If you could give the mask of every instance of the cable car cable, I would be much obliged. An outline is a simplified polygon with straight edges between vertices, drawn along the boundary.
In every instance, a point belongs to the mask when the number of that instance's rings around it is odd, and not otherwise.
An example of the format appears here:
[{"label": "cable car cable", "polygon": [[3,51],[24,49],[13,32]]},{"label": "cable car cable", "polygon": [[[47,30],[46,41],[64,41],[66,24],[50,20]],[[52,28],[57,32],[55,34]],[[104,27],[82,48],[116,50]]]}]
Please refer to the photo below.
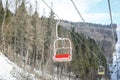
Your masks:
[{"label": "cable car cable", "polygon": [[[54,10],[44,1],[46,0],[42,0],[45,5],[51,10]],[[53,11],[56,16],[56,18],[57,16],[60,21],[62,19]]]},{"label": "cable car cable", "polygon": [[77,7],[73,0],[70,1],[74,4],[73,5],[79,16],[82,20],[84,23],[85,21]]},{"label": "cable car cable", "polygon": [[108,4],[110,16],[111,24],[113,23],[112,15],[111,10],[110,0],[108,0]]},{"label": "cable car cable", "polygon": [[109,10],[110,20],[111,24],[110,25],[112,29],[113,43],[114,41],[113,45],[114,43],[115,45],[114,39],[115,40],[113,28],[113,22],[111,9],[110,0],[108,0],[108,4]]}]

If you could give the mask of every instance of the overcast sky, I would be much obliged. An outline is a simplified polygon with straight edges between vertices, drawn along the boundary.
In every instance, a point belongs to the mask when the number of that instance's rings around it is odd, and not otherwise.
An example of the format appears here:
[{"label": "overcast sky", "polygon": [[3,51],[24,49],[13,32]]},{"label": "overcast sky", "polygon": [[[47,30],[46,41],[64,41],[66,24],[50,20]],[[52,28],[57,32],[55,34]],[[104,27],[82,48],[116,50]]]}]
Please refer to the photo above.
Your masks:
[{"label": "overcast sky", "polygon": [[[110,24],[110,20],[108,7],[108,3],[107,1],[109,0],[73,0],[78,8],[81,14],[86,22],[98,23],[105,24]],[[53,4],[53,9],[56,14],[62,19],[75,22],[80,22],[82,21],[76,11],[71,1],[72,0],[45,0],[47,4],[51,6],[51,1]],[[111,4],[113,19],[113,23],[115,23],[120,24],[120,0],[110,0]],[[48,16],[50,12],[50,9],[41,1],[43,0],[37,0],[38,4],[38,11],[41,17],[42,14],[43,16],[43,9],[46,10],[44,11],[46,16]],[[26,2],[30,2],[33,6],[35,6],[35,0],[26,0]],[[34,9],[34,7],[32,8]]]}]

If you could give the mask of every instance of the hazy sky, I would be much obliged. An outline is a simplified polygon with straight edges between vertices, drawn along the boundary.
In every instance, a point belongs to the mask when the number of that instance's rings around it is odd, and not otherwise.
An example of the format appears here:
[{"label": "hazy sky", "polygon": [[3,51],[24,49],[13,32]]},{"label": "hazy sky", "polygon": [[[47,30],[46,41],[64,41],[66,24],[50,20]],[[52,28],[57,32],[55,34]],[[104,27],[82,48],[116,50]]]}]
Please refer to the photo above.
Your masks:
[{"label": "hazy sky", "polygon": [[[99,23],[106,24],[110,24],[110,20],[108,7],[108,3],[107,1],[109,0],[73,0],[78,8],[81,14],[86,22]],[[71,1],[72,0],[45,0],[48,5],[51,6],[51,1],[53,4],[53,9],[56,14],[62,19],[70,21],[77,22],[81,21],[81,20],[74,7]],[[119,24],[120,24],[120,0],[110,0],[111,4],[113,18],[113,22]],[[50,9],[41,1],[43,0],[37,0],[38,4],[38,11],[41,17],[42,14],[43,16],[43,9],[46,10],[44,11],[46,16],[48,16],[50,12]],[[35,0],[26,0],[26,2],[30,2],[33,6],[37,5],[35,3]],[[33,9],[35,9],[34,6]],[[29,7],[29,4],[28,5]]]},{"label": "hazy sky", "polygon": [[[85,20],[87,22],[100,23],[104,24],[108,24],[110,23],[109,12],[108,7],[108,3],[107,1],[109,0],[73,0],[78,8],[81,14]],[[73,4],[72,4],[71,0],[45,0],[48,4],[49,5],[51,6],[51,2],[53,2],[53,9],[56,14],[62,19],[72,21],[81,21],[80,17],[79,16],[74,8]],[[120,0],[110,0],[111,4],[113,18],[113,22],[119,24],[120,24]],[[42,16],[43,13],[43,8],[45,8],[45,15],[48,16],[50,11],[42,1],[43,0],[38,0],[39,3],[38,8],[39,8],[38,10]],[[32,3],[36,1],[33,1],[35,0],[31,1]]]}]

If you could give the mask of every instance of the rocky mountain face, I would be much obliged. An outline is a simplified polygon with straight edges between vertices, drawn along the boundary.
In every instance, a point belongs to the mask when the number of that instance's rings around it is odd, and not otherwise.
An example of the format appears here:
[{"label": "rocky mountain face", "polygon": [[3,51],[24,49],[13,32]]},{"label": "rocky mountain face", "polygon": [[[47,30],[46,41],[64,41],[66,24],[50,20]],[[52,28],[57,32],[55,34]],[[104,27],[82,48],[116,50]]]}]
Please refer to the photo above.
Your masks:
[{"label": "rocky mountain face", "polygon": [[[76,32],[84,34],[86,37],[87,38],[88,36],[93,39],[97,42],[100,49],[102,49],[107,60],[111,62],[112,60],[112,55],[115,49],[115,45],[117,41],[117,37],[116,30],[117,26],[116,24],[112,24],[112,28],[111,25],[94,24],[90,23],[80,23],[82,22],[71,23],[71,26],[70,23],[65,21],[64,23],[63,21],[63,26],[66,27],[64,26],[70,26],[74,27],[75,31]],[[69,30],[70,27],[68,27]]]}]

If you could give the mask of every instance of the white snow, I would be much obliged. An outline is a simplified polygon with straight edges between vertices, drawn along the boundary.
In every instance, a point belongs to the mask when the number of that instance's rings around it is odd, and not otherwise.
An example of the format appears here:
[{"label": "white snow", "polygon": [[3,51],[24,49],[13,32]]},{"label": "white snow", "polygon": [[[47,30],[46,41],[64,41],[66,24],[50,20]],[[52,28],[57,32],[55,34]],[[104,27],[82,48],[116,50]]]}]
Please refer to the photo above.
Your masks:
[{"label": "white snow", "polygon": [[12,71],[13,67],[13,63],[11,62],[0,52],[0,79],[5,80],[17,80],[9,73]]},{"label": "white snow", "polygon": [[[8,59],[5,55],[0,52],[0,80],[44,80],[42,79],[37,79],[35,76],[35,74],[32,74],[28,72],[22,68],[18,67],[17,65]],[[54,76],[49,73],[50,72],[44,71],[44,75],[42,75],[42,70],[34,70],[34,73],[36,73],[44,77],[45,79],[46,80],[58,80],[58,79],[57,76],[56,72],[57,73],[56,71],[54,75]],[[68,80],[68,77],[64,76],[63,75],[61,79],[59,79],[60,80]]]},{"label": "white snow", "polygon": [[[118,41],[116,45],[116,50],[113,54],[113,63],[111,67],[111,71],[114,73],[111,73],[111,80],[115,80],[120,80],[120,28],[117,28],[117,33]],[[118,75],[118,79],[117,79],[117,75]]]},{"label": "white snow", "polygon": [[35,75],[29,73],[21,68],[20,68],[15,64],[12,62],[0,52],[0,80],[37,80],[35,77]]}]

